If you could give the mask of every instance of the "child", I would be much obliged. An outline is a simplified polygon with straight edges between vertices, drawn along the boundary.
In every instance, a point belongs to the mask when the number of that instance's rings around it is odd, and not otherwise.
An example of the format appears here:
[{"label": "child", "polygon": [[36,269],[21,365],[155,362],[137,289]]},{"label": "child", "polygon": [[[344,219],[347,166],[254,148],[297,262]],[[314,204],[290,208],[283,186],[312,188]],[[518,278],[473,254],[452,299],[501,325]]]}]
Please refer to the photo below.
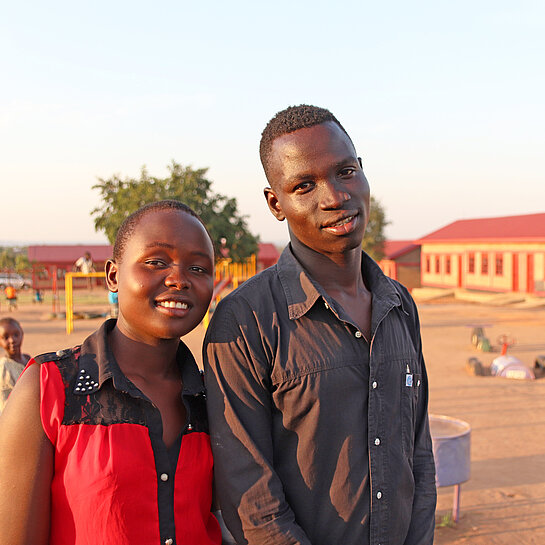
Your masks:
[{"label": "child", "polygon": [[6,298],[8,303],[8,307],[9,311],[16,310],[17,308],[17,291],[14,286],[8,285],[5,289]]},{"label": "child", "polygon": [[188,543],[212,545],[222,543],[218,522],[210,511],[212,498],[212,463],[202,379],[190,351],[180,339],[199,324],[209,305],[213,289],[214,254],[212,242],[204,225],[191,209],[178,201],[163,201],[145,206],[126,219],[117,233],[112,260],[106,263],[107,288],[119,294],[119,319],[108,320],[79,347],[43,355],[31,360],[0,419],[0,490],[11,492],[0,495],[0,536],[9,545],[42,544],[105,545],[124,543],[135,545]]},{"label": "child", "polygon": [[22,328],[18,321],[12,318],[7,317],[0,319],[0,346],[4,349],[5,355],[0,358],[0,413],[2,412],[9,396],[16,382],[30,358],[29,354],[23,354],[21,351],[22,342],[24,333]]}]

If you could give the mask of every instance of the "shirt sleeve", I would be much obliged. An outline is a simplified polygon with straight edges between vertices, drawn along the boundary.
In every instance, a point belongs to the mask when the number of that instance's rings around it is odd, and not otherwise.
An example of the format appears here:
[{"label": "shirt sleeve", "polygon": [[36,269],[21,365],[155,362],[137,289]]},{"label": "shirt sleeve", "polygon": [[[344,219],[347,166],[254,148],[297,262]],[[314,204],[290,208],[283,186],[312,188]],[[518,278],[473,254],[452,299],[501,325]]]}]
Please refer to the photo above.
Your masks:
[{"label": "shirt sleeve", "polygon": [[404,545],[432,545],[434,538],[436,500],[437,495],[435,480],[435,467],[431,437],[429,428],[428,411],[428,380],[422,350],[419,319],[416,307],[413,302],[413,314],[415,318],[413,333],[422,372],[422,385],[420,394],[418,399],[415,430],[413,464],[413,471],[415,486],[410,527]]},{"label": "shirt sleeve", "polygon": [[271,422],[272,400],[271,393],[270,364],[263,346],[259,324],[249,306],[239,297],[226,299],[218,305],[206,335],[203,352],[211,440],[214,457],[216,488],[225,523],[239,545],[310,545],[308,538],[300,526],[296,523],[294,514],[285,497],[282,484],[274,468],[273,442]]}]

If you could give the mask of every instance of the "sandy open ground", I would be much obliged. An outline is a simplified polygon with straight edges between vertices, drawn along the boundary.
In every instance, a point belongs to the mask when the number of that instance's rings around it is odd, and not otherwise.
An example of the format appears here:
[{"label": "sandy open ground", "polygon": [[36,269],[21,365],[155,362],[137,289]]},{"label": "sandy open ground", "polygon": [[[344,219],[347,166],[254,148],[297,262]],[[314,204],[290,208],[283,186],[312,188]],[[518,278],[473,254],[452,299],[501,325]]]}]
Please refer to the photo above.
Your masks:
[{"label": "sandy open ground", "polygon": [[[447,302],[439,304],[419,304],[425,356],[430,380],[430,413],[447,415],[467,421],[471,426],[471,479],[462,486],[461,515],[459,523],[453,527],[437,527],[436,545],[455,544],[493,545],[498,544],[545,544],[545,379],[525,382],[491,377],[472,377],[465,373],[464,366],[468,357],[477,356],[487,365],[497,353],[478,353],[470,343],[471,324],[486,324],[485,332],[493,344],[502,333],[513,335],[518,342],[509,352],[532,366],[536,355],[545,353],[545,309],[500,308],[475,304]],[[101,319],[75,320],[75,332],[66,336],[64,320],[43,319],[49,310],[47,304],[40,306],[24,304],[11,315],[20,320],[25,330],[24,350],[33,355],[78,344],[101,323]],[[451,509],[453,488],[439,488],[437,521],[445,520]],[[203,329],[199,328],[184,339],[199,361]],[[7,315],[3,303],[1,315]]]}]

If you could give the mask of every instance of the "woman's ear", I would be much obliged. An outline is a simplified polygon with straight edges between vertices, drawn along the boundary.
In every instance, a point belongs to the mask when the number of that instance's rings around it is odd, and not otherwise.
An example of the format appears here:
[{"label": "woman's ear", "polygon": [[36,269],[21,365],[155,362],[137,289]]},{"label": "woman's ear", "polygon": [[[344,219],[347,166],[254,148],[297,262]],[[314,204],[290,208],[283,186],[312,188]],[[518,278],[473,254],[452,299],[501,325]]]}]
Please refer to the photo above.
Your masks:
[{"label": "woman's ear", "polygon": [[110,259],[105,264],[106,283],[109,291],[114,292],[118,292],[118,265],[114,260]]}]

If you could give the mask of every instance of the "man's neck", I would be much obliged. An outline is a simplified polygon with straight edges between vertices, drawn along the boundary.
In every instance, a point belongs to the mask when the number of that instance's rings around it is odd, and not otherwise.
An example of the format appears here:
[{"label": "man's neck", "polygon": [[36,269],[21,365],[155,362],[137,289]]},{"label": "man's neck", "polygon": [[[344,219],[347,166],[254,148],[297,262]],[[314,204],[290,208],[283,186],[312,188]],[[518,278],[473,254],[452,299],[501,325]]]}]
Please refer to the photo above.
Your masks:
[{"label": "man's neck", "polygon": [[294,254],[297,259],[314,280],[318,282],[328,293],[342,291],[356,295],[361,289],[365,289],[361,271],[362,252],[360,248],[355,248],[344,253],[327,255],[315,251],[301,243],[292,236],[291,243],[291,247]]}]

